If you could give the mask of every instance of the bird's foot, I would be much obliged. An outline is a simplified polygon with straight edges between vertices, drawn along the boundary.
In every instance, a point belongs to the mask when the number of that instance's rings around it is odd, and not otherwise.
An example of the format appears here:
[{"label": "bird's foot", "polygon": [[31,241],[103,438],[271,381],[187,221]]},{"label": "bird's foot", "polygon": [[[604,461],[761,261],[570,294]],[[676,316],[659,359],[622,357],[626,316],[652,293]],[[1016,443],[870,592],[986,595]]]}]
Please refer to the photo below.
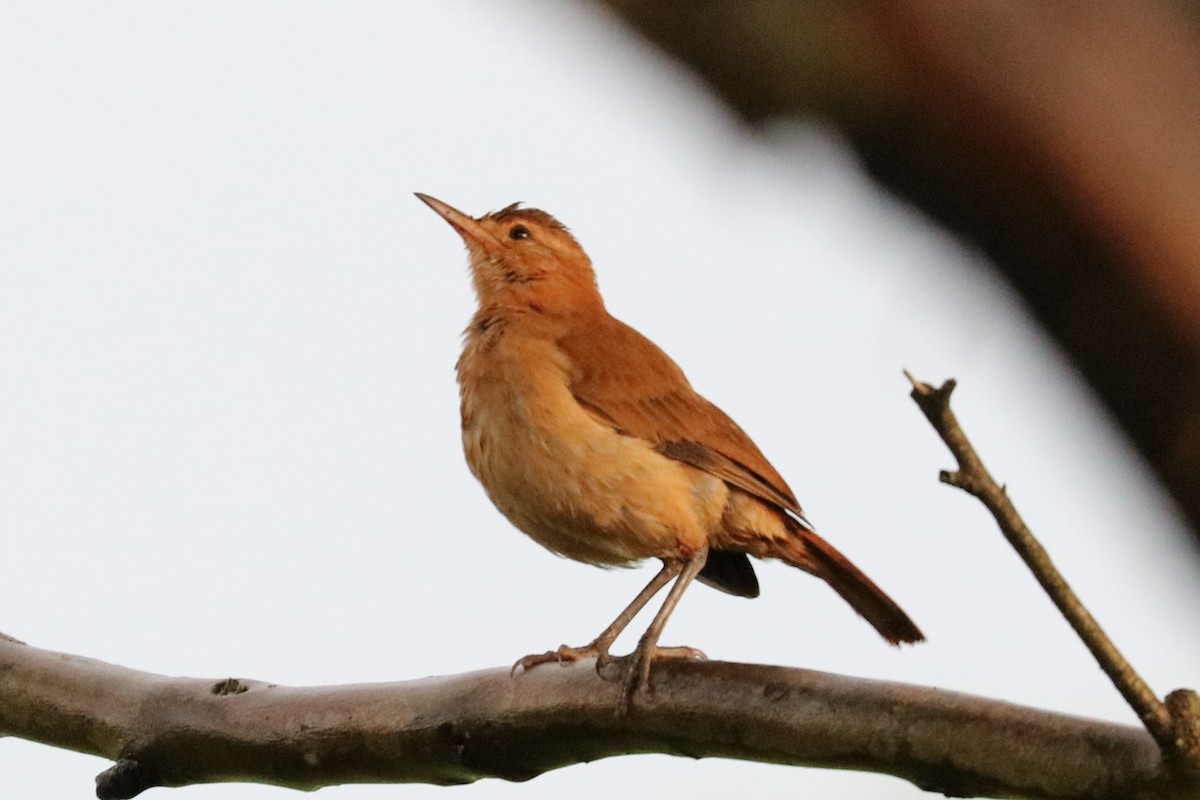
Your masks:
[{"label": "bird's foot", "polygon": [[650,669],[652,664],[657,661],[689,660],[694,661],[706,661],[707,657],[703,652],[695,648],[683,646],[671,647],[644,647],[640,645],[628,658],[629,662],[626,668],[618,714],[622,715],[630,712],[637,697],[651,692],[653,688],[650,679]]},{"label": "bird's foot", "polygon": [[528,655],[518,660],[513,666],[510,674],[515,676],[518,671],[527,671],[542,664],[549,663],[566,664],[595,657],[597,673],[611,660],[607,647],[597,641],[582,647],[571,647],[565,644],[554,650],[539,654]]}]

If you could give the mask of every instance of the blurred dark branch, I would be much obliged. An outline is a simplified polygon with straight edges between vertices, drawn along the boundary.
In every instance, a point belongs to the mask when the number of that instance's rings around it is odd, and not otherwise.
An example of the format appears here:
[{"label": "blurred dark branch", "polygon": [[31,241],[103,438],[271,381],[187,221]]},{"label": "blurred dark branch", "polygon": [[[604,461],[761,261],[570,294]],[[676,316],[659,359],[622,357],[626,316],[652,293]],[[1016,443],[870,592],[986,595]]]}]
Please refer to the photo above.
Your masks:
[{"label": "blurred dark branch", "polygon": [[879,181],[987,252],[1140,448],[1194,525],[1200,531],[1200,144],[1200,43],[1191,19],[1169,2],[1001,0],[955,3],[890,0],[604,0],[649,39],[699,73],[730,106],[751,122],[787,115],[822,114],[839,126]]},{"label": "blurred dark branch", "polygon": [[1047,712],[940,690],[775,667],[713,662],[666,662],[654,669],[655,690],[625,715],[616,714],[622,682],[599,677],[590,661],[564,667],[546,665],[512,678],[507,668],[400,683],[297,688],[239,679],[168,678],[0,639],[0,736],[15,736],[114,760],[116,764],[96,779],[100,798],[131,798],[147,788],[221,781],[256,782],[303,789],[354,782],[468,783],[488,776],[522,781],[556,768],[616,755],[658,753],[883,772],[952,796],[1117,800],[1193,797],[1197,783],[1171,784],[1156,743],[1141,729]]}]

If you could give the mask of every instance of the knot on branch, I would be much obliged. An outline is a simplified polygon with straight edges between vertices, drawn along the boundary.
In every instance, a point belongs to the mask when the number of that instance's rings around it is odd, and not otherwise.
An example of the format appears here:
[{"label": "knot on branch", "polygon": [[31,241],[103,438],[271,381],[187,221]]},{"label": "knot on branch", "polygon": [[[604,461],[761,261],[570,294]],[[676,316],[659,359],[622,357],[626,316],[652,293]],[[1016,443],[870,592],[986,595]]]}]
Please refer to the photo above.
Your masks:
[{"label": "knot on branch", "polygon": [[987,493],[988,485],[978,479],[971,473],[961,470],[950,471],[945,469],[939,473],[939,480],[943,483],[961,489],[978,498],[982,498]]},{"label": "knot on branch", "polygon": [[1175,736],[1176,757],[1186,771],[1200,779],[1200,695],[1189,689],[1177,689],[1166,696],[1165,703],[1170,715]]},{"label": "knot on branch", "polygon": [[212,694],[223,696],[227,695],[240,694],[248,691],[249,687],[239,679],[230,677],[215,683],[210,690]]},{"label": "knot on branch", "polygon": [[144,764],[134,759],[122,759],[96,777],[96,794],[99,800],[127,800],[150,788],[164,785],[155,772]]}]

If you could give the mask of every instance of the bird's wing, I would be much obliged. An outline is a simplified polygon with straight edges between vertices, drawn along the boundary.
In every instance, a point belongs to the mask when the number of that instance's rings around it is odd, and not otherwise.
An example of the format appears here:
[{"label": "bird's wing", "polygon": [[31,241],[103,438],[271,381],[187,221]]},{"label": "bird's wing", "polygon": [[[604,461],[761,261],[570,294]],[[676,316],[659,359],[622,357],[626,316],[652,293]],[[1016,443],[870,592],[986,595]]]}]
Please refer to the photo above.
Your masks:
[{"label": "bird's wing", "polygon": [[592,324],[576,327],[558,342],[575,367],[571,387],[574,397],[593,417],[625,435],[641,438],[654,444],[665,456],[694,466],[769,503],[803,517],[803,512],[790,488],[749,437],[732,419],[693,390],[680,368],[655,343],[605,313]]}]

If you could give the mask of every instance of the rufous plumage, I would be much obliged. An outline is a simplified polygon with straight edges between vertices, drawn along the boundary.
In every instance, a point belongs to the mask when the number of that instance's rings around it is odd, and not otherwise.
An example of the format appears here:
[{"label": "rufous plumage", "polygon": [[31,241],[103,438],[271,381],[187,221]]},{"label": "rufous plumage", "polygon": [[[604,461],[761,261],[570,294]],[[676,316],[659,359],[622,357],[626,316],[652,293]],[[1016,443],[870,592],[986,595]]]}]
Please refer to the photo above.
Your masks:
[{"label": "rufous plumage", "polygon": [[897,604],[809,526],[791,489],[740,426],[692,388],[681,369],[654,343],[607,313],[589,258],[567,229],[547,212],[515,205],[475,219],[434,198],[417,194],[452,226],[466,243],[478,309],[465,333],[465,345],[458,363],[463,444],[468,465],[497,508],[519,529],[554,553],[594,565],[627,565],[649,558],[661,559],[663,568],[621,615],[590,644],[524,657],[513,669],[594,656],[602,666],[616,637],[660,589],[675,581],[663,605],[632,654],[625,681],[625,702],[649,683],[650,668],[655,658],[703,656],[692,648],[657,648],[658,635],[693,578],[730,594],[755,598],[760,590],[748,556],[778,559],[825,580],[890,643],[919,642],[924,636]]}]

